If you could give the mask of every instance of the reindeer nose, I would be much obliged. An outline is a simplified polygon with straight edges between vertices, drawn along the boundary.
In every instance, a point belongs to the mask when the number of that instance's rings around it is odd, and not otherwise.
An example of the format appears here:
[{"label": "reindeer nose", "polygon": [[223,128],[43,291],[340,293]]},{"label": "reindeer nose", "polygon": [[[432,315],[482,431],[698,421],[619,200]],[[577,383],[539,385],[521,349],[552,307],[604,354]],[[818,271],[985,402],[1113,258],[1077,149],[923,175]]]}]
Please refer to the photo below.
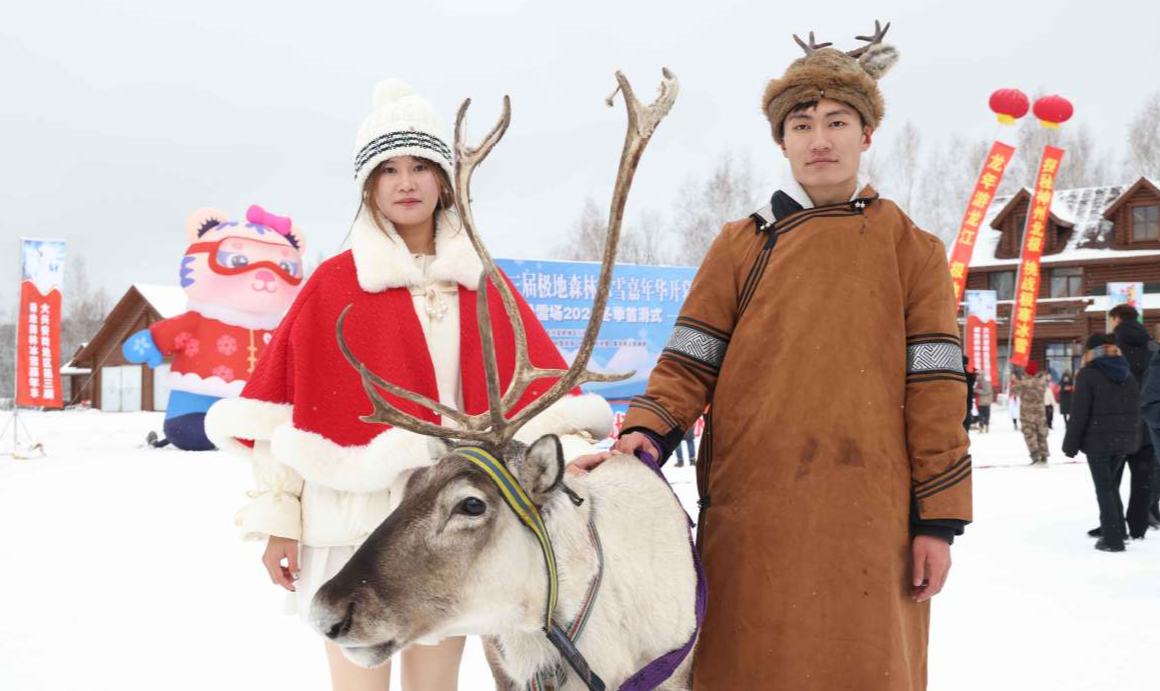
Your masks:
[{"label": "reindeer nose", "polygon": [[354,603],[352,600],[348,605],[345,614],[341,620],[330,623],[328,627],[323,624],[321,628],[325,627],[324,633],[328,639],[333,640],[345,635],[350,631],[352,625],[354,610]]}]

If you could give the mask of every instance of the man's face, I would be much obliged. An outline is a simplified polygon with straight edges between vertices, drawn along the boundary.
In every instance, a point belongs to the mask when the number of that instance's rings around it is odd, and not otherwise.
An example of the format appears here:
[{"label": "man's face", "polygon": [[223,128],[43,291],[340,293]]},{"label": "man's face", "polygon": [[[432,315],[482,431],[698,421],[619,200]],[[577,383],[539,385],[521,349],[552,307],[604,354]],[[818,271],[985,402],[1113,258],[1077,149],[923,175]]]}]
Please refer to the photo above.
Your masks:
[{"label": "man's face", "polygon": [[789,161],[795,179],[805,188],[828,188],[842,185],[856,179],[861,155],[871,145],[871,130],[867,127],[863,127],[859,116],[853,108],[841,102],[829,99],[822,99],[810,109],[789,113],[784,122],[783,153]]}]

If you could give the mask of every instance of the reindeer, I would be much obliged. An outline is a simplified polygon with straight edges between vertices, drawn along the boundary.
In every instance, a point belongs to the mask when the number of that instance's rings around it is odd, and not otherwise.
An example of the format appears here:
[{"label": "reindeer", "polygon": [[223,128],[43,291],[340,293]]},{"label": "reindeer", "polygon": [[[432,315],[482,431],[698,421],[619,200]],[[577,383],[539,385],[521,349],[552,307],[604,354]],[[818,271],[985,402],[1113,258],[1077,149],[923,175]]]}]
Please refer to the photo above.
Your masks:
[{"label": "reindeer", "polygon": [[[358,370],[374,411],[363,420],[398,426],[431,437],[436,464],[409,477],[402,502],[370,536],[341,571],[318,591],[311,606],[312,625],[359,665],[376,666],[412,642],[465,634],[482,634],[499,689],[574,689],[633,688],[688,689],[690,684],[691,649],[703,605],[703,583],[697,578],[685,514],[663,477],[636,458],[616,454],[587,475],[566,477],[560,439],[549,434],[526,446],[512,439],[519,428],[582,382],[619,380],[631,375],[597,374],[586,369],[606,305],[624,208],[635,169],[650,137],[677,97],[677,80],[666,68],[655,103],[642,107],[625,76],[617,71],[618,88],[606,102],[623,92],[629,123],[613,196],[597,294],[581,348],[568,370],[536,369],[528,359],[525,334],[512,292],[477,235],[469,203],[470,175],[503,135],[510,121],[510,100],[505,97],[500,120],[477,149],[464,145],[464,120],[470,98],[458,110],[455,133],[457,206],[465,227],[484,265],[477,302],[490,409],[473,417],[391,384],[368,370],[346,344],[341,316],[336,333],[344,357]],[[516,338],[515,373],[502,393],[486,295],[488,289],[497,289]],[[446,427],[420,420],[393,408],[381,392],[433,409],[455,425]],[[531,383],[544,377],[556,380],[545,394],[516,413],[513,407]]]}]

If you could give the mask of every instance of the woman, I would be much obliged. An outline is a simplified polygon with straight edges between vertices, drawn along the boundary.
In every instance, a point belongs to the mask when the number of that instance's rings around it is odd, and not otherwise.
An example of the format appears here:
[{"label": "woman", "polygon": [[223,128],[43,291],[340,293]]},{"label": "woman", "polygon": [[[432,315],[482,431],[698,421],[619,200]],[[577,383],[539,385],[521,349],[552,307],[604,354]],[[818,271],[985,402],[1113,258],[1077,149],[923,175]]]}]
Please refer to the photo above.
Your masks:
[{"label": "woman", "polygon": [[1059,393],[1058,400],[1060,413],[1066,426],[1070,413],[1072,396],[1074,389],[1073,379],[1070,371],[1066,371],[1062,374],[1059,386]]},{"label": "woman", "polygon": [[[451,150],[446,130],[430,105],[403,83],[390,79],[376,87],[373,112],[359,128],[355,152],[355,177],[363,197],[351,233],[351,249],[321,264],[298,296],[240,398],[219,402],[207,416],[207,431],[218,446],[253,458],[257,487],[235,520],[246,536],[268,541],[262,561],[272,581],[294,594],[291,603],[304,615],[315,591],[333,576],[398,502],[409,472],[433,462],[425,436],[359,420],[372,411],[359,376],[340,353],[335,334],[337,316],[350,304],[343,335],[351,350],[369,369],[394,384],[475,415],[488,409],[476,315],[476,287],[483,267],[453,209]],[[572,455],[608,433],[612,412],[602,398],[573,393],[524,426],[517,438],[531,441],[548,432],[564,435],[565,452]],[[455,690],[464,640],[453,636],[433,646],[415,646],[402,651],[402,678],[405,691]],[[346,660],[337,646],[325,644],[335,690],[388,689],[390,664],[369,671]],[[517,294],[532,362],[539,367],[566,368],[566,364],[531,311]],[[510,380],[514,352],[511,327],[494,288],[488,295],[503,386]],[[516,405],[518,410],[546,391],[553,382],[540,379]],[[439,415],[401,401],[404,411],[439,424]]]},{"label": "woman", "polygon": [[1127,534],[1122,501],[1115,478],[1120,474],[1128,455],[1135,452],[1140,445],[1139,426],[1139,388],[1111,334],[1095,334],[1088,338],[1082,366],[1076,377],[1072,415],[1068,422],[1063,445],[1063,454],[1073,458],[1082,450],[1087,457],[1099,505],[1100,527],[1096,549],[1111,552],[1125,551],[1124,540]]}]

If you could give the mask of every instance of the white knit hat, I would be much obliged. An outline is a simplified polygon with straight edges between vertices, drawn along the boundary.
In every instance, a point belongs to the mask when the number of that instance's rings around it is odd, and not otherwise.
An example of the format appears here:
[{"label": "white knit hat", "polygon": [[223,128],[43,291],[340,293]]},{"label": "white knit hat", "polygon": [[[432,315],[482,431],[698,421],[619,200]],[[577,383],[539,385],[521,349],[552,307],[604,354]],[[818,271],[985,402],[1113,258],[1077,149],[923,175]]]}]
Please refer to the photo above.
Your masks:
[{"label": "white knit hat", "polygon": [[355,143],[354,156],[355,179],[360,189],[370,174],[379,163],[392,157],[406,155],[425,158],[437,163],[447,174],[449,179],[454,180],[453,160],[448,134],[442,121],[428,101],[415,93],[410,86],[398,79],[386,79],[376,86],[373,98],[373,111],[360,125]]}]

